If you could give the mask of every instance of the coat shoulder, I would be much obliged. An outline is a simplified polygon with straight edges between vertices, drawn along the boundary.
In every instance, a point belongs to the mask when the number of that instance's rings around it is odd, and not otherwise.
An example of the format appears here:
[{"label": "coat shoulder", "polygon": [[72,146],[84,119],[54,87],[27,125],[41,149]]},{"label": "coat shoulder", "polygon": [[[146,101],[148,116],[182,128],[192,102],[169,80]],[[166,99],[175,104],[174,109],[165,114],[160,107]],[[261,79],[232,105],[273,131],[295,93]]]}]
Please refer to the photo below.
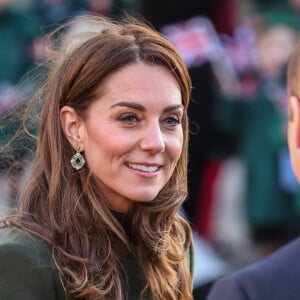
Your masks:
[{"label": "coat shoulder", "polygon": [[10,230],[1,236],[0,241],[0,299],[9,299],[13,300],[18,299],[31,300],[35,299],[56,300],[68,299],[65,292],[59,276],[58,272],[53,263],[51,247],[46,242],[34,235],[20,230]]},{"label": "coat shoulder", "polygon": [[[296,239],[296,240],[279,249],[267,257],[242,269],[222,278],[213,286],[208,298],[208,300],[216,300],[220,299],[225,300],[229,299],[250,300],[270,299],[277,300],[285,299],[294,300],[298,300],[300,293],[299,279],[300,275],[300,265],[297,261],[300,254],[300,239]],[[230,297],[224,297],[224,293],[230,295]]]},{"label": "coat shoulder", "polygon": [[44,241],[38,237],[32,234],[17,229],[13,229],[4,233],[0,238],[0,253],[2,256],[6,254],[9,256],[8,249],[14,252],[19,252],[23,255],[28,255],[33,257],[37,260],[49,261],[49,264],[52,260],[51,249],[49,245]]}]

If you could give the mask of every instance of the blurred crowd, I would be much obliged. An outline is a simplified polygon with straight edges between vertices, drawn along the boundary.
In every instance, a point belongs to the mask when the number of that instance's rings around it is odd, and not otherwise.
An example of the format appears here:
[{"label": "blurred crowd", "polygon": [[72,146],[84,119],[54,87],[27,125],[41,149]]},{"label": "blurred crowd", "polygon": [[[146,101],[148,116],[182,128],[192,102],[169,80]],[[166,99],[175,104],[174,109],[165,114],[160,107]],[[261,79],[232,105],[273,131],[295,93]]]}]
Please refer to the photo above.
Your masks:
[{"label": "blurred crowd", "polygon": [[[7,117],[9,109],[22,102],[34,89],[35,83],[19,84],[26,81],[26,71],[44,59],[45,34],[49,28],[67,19],[89,12],[120,18],[124,12],[143,17],[171,40],[182,54],[189,68],[193,83],[193,90],[189,114],[191,123],[189,174],[189,198],[184,205],[184,211],[197,233],[217,255],[212,257],[228,264],[230,269],[235,269],[268,254],[300,233],[300,191],[291,169],[285,137],[287,113],[287,105],[285,75],[287,61],[291,50],[299,37],[300,21],[300,0],[177,0],[171,1],[141,0],[0,0],[0,113],[2,117],[0,123],[0,148],[13,136],[18,123]],[[3,171],[8,165],[0,158],[0,165]],[[27,156],[27,151],[21,151],[16,156]],[[34,148],[34,144],[29,144],[28,149]],[[216,271],[215,278],[221,274]],[[207,281],[214,280],[212,275]],[[201,258],[198,263],[201,269]]]},{"label": "blurred crowd", "polygon": [[130,10],[134,0],[121,1],[101,0],[102,1],[92,0],[26,0],[22,1],[14,0],[0,0],[0,33],[1,39],[0,54],[0,62],[1,66],[0,73],[0,113],[22,99],[20,92],[16,87],[22,76],[32,65],[37,63],[43,59],[44,44],[44,36],[50,28],[66,20],[82,14],[87,11],[104,15],[112,14],[116,15],[124,9]]}]

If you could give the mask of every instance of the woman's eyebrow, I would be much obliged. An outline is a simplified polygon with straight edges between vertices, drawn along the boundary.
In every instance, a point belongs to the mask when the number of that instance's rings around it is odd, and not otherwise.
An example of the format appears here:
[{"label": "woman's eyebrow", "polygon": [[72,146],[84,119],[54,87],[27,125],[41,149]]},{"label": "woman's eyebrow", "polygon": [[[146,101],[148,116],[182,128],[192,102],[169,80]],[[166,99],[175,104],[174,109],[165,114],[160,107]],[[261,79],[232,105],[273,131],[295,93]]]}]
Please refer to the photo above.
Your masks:
[{"label": "woman's eyebrow", "polygon": [[183,109],[185,107],[181,104],[177,104],[179,105],[172,105],[166,107],[166,109],[165,107],[163,111],[164,113],[167,112],[179,109]]},{"label": "woman's eyebrow", "polygon": [[116,103],[111,106],[110,109],[114,108],[115,107],[125,107],[123,106],[138,110],[142,111],[146,111],[146,109],[143,105],[132,102],[121,101],[121,102]]},{"label": "woman's eyebrow", "polygon": [[[111,106],[110,109],[114,108],[115,107],[126,107],[142,111],[146,111],[146,108],[142,105],[134,102],[130,102],[122,101],[117,103],[116,103]],[[185,107],[181,104],[177,104],[175,105],[171,105],[164,108],[163,110],[164,114],[166,112],[172,111],[178,109],[182,109]]]}]

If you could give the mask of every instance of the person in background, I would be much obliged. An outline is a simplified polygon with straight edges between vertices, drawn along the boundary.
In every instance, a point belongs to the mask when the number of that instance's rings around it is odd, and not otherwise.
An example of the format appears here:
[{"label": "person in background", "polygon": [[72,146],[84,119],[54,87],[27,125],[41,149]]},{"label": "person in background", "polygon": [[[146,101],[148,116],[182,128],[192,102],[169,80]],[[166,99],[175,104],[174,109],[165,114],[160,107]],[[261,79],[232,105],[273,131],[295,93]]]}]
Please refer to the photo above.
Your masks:
[{"label": "person in background", "polygon": [[[250,265],[219,280],[212,288],[207,298],[209,300],[263,300],[267,299],[278,300],[288,299],[291,300],[297,300],[300,296],[299,280],[300,276],[300,265],[297,260],[300,254],[300,237],[296,239],[277,250],[263,259]],[[300,88],[300,43],[298,42],[291,54],[288,62],[287,79],[287,88],[289,104],[289,116],[287,132],[288,145],[291,158],[291,162],[296,178],[300,182]]]},{"label": "person in background", "polygon": [[[185,300],[192,299],[193,256],[191,230],[186,220],[178,212],[187,194],[187,164],[188,126],[187,109],[190,97],[191,83],[187,68],[174,46],[150,26],[132,18],[117,22],[103,17],[83,16],[60,27],[50,35],[45,81],[32,100],[35,108],[36,101],[41,101],[42,109],[37,140],[37,146],[18,199],[17,212],[2,220],[1,225],[6,231],[0,240],[0,299],[7,299],[117,299],[178,299]],[[68,29],[79,22],[91,25],[75,35]]]}]

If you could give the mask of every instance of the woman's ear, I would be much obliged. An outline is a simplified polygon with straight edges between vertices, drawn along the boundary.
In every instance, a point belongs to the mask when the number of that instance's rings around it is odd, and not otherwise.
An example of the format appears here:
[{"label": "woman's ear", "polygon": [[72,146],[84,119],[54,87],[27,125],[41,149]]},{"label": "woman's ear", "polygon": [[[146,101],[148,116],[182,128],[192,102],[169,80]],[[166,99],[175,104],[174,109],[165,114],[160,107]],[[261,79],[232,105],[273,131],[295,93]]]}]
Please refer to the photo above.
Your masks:
[{"label": "woman's ear", "polygon": [[[60,113],[60,121],[65,135],[68,140],[73,147],[74,148],[76,148],[76,145],[84,143],[83,142],[85,128],[83,120],[81,119],[72,107],[68,106],[65,106],[61,108]],[[81,148],[81,151],[85,150]]]},{"label": "woman's ear", "polygon": [[294,135],[293,135],[296,139],[295,143],[296,141],[297,148],[300,148],[300,101],[297,97],[293,96],[290,96],[289,99],[289,126],[293,128],[294,132]]}]

